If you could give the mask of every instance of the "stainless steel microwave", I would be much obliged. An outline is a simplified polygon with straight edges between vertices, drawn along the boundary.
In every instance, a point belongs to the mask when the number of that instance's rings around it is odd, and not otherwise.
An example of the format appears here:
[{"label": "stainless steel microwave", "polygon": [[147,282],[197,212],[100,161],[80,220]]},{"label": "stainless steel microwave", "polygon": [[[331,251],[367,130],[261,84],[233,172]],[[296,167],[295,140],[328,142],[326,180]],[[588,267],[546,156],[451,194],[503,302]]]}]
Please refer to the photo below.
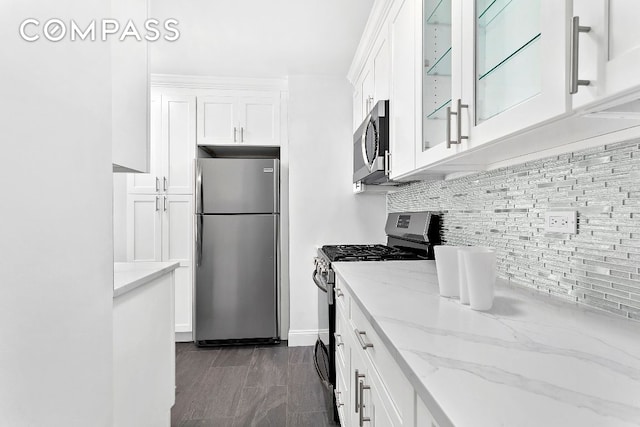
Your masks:
[{"label": "stainless steel microwave", "polygon": [[356,131],[354,135],[354,140],[353,161],[354,165],[353,182],[355,183],[360,182],[364,184],[394,184],[389,179],[389,173],[390,169],[389,160],[389,100],[381,100],[376,103],[363,122]]}]

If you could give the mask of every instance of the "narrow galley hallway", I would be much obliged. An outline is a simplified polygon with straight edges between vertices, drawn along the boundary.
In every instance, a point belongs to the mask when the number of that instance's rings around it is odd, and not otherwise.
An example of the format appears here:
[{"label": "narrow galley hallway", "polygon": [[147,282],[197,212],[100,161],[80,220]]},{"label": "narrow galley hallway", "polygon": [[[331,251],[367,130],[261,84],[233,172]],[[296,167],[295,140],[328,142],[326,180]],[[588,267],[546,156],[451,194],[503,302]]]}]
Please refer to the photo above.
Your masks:
[{"label": "narrow galley hallway", "polygon": [[259,426],[282,427],[317,427],[334,426],[329,423],[324,400],[323,387],[317,375],[313,364],[312,347],[252,346],[213,348],[198,348],[192,343],[176,343],[176,401],[171,414],[171,425],[175,427],[242,427]]}]

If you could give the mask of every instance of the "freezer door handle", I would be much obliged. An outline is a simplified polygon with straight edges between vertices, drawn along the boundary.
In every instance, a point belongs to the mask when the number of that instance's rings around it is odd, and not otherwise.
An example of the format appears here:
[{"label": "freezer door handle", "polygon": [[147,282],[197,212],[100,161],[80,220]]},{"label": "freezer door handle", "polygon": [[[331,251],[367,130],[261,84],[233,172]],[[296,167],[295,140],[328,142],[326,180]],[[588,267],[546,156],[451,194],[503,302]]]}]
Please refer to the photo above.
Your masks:
[{"label": "freezer door handle", "polygon": [[200,267],[202,263],[202,244],[203,244],[202,240],[203,216],[201,215],[197,215],[196,226],[196,267]]}]

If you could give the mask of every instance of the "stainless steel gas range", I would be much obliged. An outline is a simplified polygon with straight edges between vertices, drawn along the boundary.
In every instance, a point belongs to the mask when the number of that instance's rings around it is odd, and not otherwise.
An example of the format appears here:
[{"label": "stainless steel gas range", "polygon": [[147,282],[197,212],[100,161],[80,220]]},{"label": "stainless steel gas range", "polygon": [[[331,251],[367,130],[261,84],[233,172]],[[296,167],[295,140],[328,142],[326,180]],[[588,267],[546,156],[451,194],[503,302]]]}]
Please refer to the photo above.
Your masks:
[{"label": "stainless steel gas range", "polygon": [[313,280],[319,290],[318,304],[319,332],[314,351],[314,363],[318,374],[326,389],[325,397],[329,416],[333,422],[339,422],[334,394],[335,376],[335,314],[334,295],[335,275],[331,266],[333,262],[356,262],[402,260],[424,260],[433,259],[433,246],[440,244],[440,216],[435,212],[404,212],[389,214],[386,223],[387,244],[355,245],[326,245],[319,249],[314,261]]}]

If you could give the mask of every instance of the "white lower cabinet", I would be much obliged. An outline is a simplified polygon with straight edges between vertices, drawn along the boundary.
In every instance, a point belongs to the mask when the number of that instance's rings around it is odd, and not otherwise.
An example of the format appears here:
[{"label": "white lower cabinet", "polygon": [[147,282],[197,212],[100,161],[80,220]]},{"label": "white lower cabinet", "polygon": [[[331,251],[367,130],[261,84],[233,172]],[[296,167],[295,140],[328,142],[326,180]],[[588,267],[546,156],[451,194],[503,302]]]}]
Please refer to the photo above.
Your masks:
[{"label": "white lower cabinet", "polygon": [[133,262],[164,261],[180,262],[180,266],[175,272],[175,332],[182,333],[188,333],[192,331],[192,280],[193,205],[191,195],[163,195],[129,194],[127,198],[127,246],[128,260]]},{"label": "white lower cabinet", "polygon": [[336,395],[339,414],[343,427],[357,426],[362,427],[374,426],[379,427],[422,426],[415,422],[415,391],[363,315],[356,303],[345,289],[344,282],[338,277],[336,287],[342,291],[341,303],[336,305]]},{"label": "white lower cabinet", "polygon": [[146,174],[129,174],[126,209],[127,222],[127,261],[170,261],[179,262],[180,266],[175,272],[175,331],[179,340],[190,340],[192,331],[193,247],[193,183],[196,140],[196,97],[192,95],[169,95],[155,91],[151,98],[151,163],[150,172]]},{"label": "white lower cabinet", "polygon": [[173,324],[173,291],[174,273],[170,272],[131,291],[114,298],[113,303],[113,425],[120,427],[169,427],[171,423],[171,408],[175,402],[175,350]]},{"label": "white lower cabinet", "polygon": [[420,427],[424,426],[425,427],[438,427],[438,426],[433,418],[426,405],[418,396],[416,402],[416,426]]}]

